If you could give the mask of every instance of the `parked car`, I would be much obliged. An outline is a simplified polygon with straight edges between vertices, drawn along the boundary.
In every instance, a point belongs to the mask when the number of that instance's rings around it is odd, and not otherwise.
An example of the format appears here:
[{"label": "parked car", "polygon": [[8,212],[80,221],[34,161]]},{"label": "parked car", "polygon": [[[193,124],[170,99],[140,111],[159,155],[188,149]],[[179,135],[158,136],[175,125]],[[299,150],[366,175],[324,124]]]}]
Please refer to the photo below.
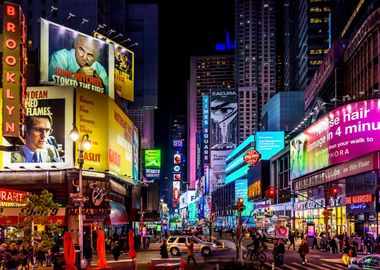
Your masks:
[{"label": "parked car", "polygon": [[354,259],[352,264],[348,266],[348,269],[351,270],[370,270],[380,269],[380,255],[374,255],[376,254],[372,255],[368,255],[360,258],[356,258]]},{"label": "parked car", "polygon": [[215,243],[209,242],[204,241],[194,236],[188,236],[182,235],[180,236],[170,236],[167,241],[168,251],[172,254],[170,255],[176,256],[180,255],[182,253],[186,253],[187,251],[187,247],[185,243],[189,243],[189,240],[192,239],[194,244],[194,252],[199,252],[206,256],[217,250],[217,246]]}]

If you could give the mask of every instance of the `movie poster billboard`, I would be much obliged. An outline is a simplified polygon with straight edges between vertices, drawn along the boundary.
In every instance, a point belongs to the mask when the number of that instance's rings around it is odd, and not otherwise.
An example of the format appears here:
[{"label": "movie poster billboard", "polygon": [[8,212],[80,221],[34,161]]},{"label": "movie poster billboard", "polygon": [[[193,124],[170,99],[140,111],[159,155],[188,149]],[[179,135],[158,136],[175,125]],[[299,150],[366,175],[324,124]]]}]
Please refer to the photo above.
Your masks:
[{"label": "movie poster billboard", "polygon": [[180,181],[173,181],[173,187],[172,198],[173,208],[175,208],[178,206],[176,205],[180,203]]},{"label": "movie poster billboard", "polygon": [[139,158],[139,136],[138,129],[134,124],[133,129],[132,148],[133,148],[132,167],[132,175],[134,184],[137,184],[139,181],[139,162],[138,164]]},{"label": "movie poster billboard", "polygon": [[332,165],[345,162],[372,152],[380,150],[380,99],[372,99],[348,104],[335,109],[330,112],[318,120],[291,141],[290,146],[290,161],[291,179],[293,179]]},{"label": "movie poster billboard", "polygon": [[71,86],[77,88],[85,89],[108,95],[114,99],[114,47],[106,42],[68,28],[43,19],[41,17],[40,62],[40,77],[41,83],[63,86]]},{"label": "movie poster billboard", "polygon": [[16,170],[25,169],[59,169],[73,167],[73,143],[69,138],[69,134],[72,128],[73,118],[74,89],[71,87],[53,87],[45,86],[43,87],[28,87],[25,95],[26,105],[25,113],[26,117],[26,124],[25,128],[26,134],[26,144],[21,146],[15,152],[3,152],[3,168],[7,168]]},{"label": "movie poster billboard", "polygon": [[[76,124],[79,130],[80,138],[85,134],[89,134],[89,139],[92,143],[91,147],[88,151],[84,149],[84,160],[83,169],[93,168],[94,170],[103,171],[108,170],[108,144],[109,138],[108,127],[109,121],[107,117],[108,113],[108,100],[107,96],[98,93],[94,91],[90,91],[81,89],[77,89],[76,94]],[[76,142],[76,157],[79,153],[78,148],[80,142]]]},{"label": "movie poster billboard", "polygon": [[[133,156],[137,153],[134,153],[133,144],[134,128],[134,124],[128,117],[115,103],[112,99],[108,98],[109,119],[108,132],[108,154],[109,170],[119,175],[124,176],[133,176],[133,163],[137,161],[133,161]],[[129,179],[135,182],[139,179]]]},{"label": "movie poster billboard", "polygon": [[117,94],[124,99],[134,102],[134,52],[124,47],[110,39],[95,31],[94,36],[99,39],[108,41],[114,45],[114,88]]}]

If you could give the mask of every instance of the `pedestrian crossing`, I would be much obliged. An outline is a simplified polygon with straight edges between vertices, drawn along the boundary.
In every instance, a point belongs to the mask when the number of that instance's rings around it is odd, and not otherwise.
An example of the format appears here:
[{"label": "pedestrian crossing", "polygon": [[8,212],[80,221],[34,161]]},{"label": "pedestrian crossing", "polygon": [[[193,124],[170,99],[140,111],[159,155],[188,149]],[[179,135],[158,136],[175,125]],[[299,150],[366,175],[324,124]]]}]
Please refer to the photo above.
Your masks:
[{"label": "pedestrian crossing", "polygon": [[324,263],[320,261],[316,261],[314,262],[309,260],[308,264],[303,265],[299,262],[295,262],[295,261],[286,263],[281,267],[277,267],[273,268],[272,264],[270,262],[266,262],[265,265],[271,268],[268,269],[283,270],[340,270],[347,269],[347,267],[341,264],[333,263],[330,264]]}]

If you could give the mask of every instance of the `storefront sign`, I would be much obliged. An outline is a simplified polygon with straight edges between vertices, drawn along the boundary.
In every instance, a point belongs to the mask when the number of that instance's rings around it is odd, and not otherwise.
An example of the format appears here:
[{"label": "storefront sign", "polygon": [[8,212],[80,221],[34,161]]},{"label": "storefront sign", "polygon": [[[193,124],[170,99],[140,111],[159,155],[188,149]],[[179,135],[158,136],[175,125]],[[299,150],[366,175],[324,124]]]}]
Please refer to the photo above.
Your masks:
[{"label": "storefront sign", "polygon": [[4,188],[0,188],[0,206],[22,206],[26,204],[26,198],[27,192],[14,190]]},{"label": "storefront sign", "polygon": [[368,208],[368,204],[364,203],[360,203],[362,204],[351,204],[350,207],[351,210],[362,210]]},{"label": "storefront sign", "polygon": [[346,197],[346,203],[347,205],[352,204],[369,203],[373,201],[372,198],[372,194],[366,194],[362,195]]},{"label": "storefront sign", "polygon": [[247,164],[251,165],[255,165],[261,157],[261,154],[255,150],[253,149],[247,151],[244,156],[244,160]]},{"label": "storefront sign", "polygon": [[[84,208],[82,212],[83,215],[90,216],[101,216],[110,215],[111,213],[111,209],[95,208]],[[79,213],[79,209],[77,208],[70,208],[68,209],[69,215],[78,215]]]}]

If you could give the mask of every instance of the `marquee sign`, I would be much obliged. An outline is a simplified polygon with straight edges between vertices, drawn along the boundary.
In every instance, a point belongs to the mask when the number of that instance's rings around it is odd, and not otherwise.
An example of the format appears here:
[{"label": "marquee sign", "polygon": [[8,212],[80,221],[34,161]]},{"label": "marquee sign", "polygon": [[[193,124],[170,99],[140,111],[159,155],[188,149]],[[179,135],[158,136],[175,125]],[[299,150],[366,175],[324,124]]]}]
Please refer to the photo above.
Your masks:
[{"label": "marquee sign", "polygon": [[3,17],[3,59],[2,63],[3,67],[3,111],[2,109],[3,121],[2,128],[3,132],[3,136],[10,144],[24,144],[24,133],[22,127],[25,121],[25,107],[26,77],[26,29],[25,18],[21,10],[20,5],[5,2],[3,8],[4,12]]},{"label": "marquee sign", "polygon": [[364,195],[352,196],[346,197],[346,203],[347,205],[352,204],[356,204],[369,203],[373,201],[372,198],[372,194],[362,194]]}]

